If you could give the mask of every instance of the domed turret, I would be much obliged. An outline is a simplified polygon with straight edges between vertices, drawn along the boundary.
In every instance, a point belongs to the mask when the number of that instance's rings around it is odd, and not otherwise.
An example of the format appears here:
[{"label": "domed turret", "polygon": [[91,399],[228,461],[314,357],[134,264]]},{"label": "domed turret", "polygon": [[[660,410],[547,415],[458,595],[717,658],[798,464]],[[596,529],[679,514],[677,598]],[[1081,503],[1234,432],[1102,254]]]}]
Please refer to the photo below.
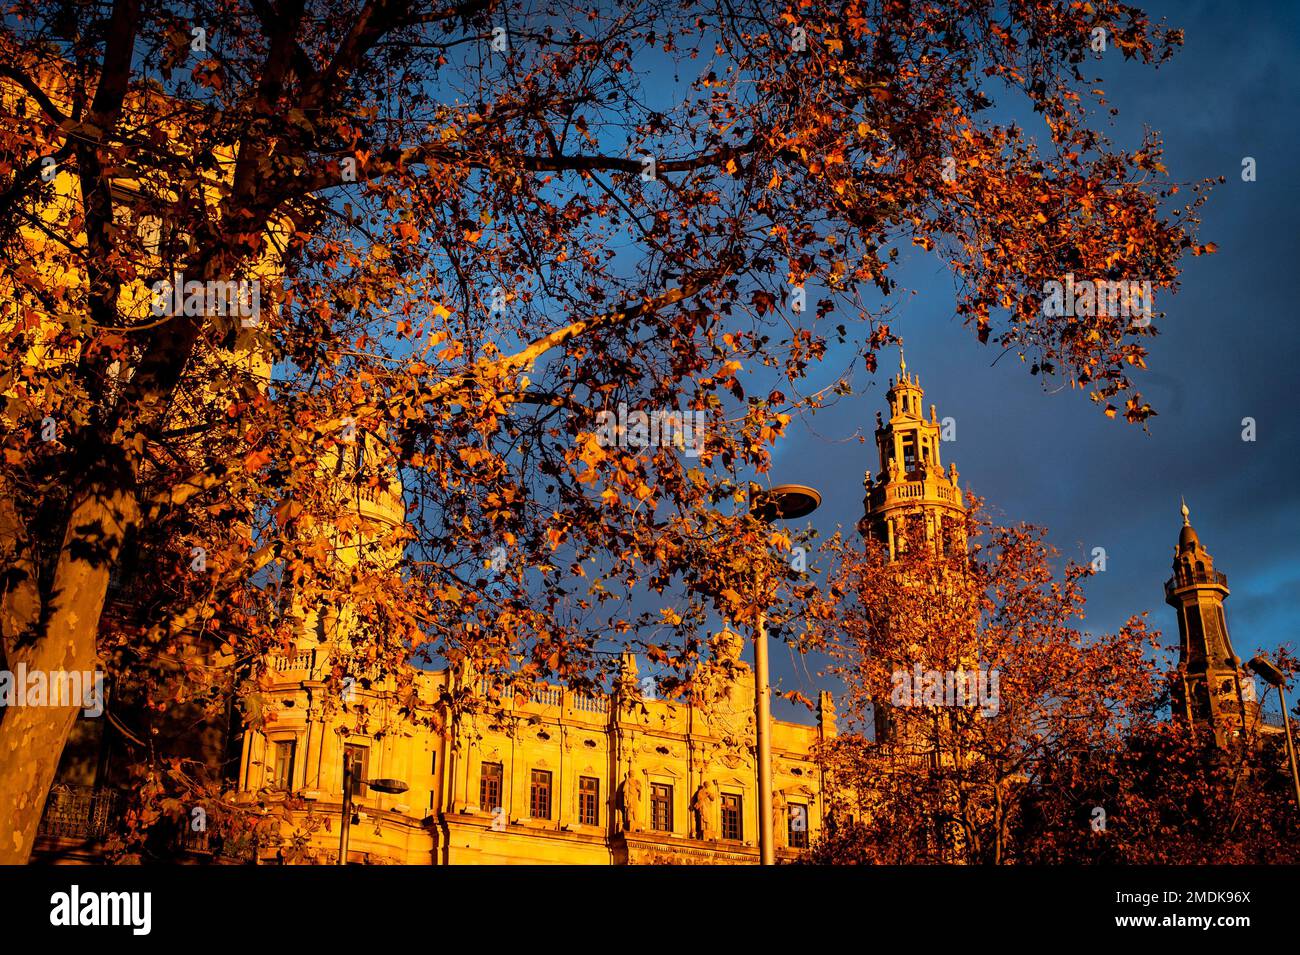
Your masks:
[{"label": "domed turret", "polygon": [[1195,530],[1190,524],[1189,515],[1189,510],[1184,500],[1181,505],[1181,511],[1183,519],[1183,527],[1180,532],[1178,549],[1179,553],[1200,549],[1200,542]]}]

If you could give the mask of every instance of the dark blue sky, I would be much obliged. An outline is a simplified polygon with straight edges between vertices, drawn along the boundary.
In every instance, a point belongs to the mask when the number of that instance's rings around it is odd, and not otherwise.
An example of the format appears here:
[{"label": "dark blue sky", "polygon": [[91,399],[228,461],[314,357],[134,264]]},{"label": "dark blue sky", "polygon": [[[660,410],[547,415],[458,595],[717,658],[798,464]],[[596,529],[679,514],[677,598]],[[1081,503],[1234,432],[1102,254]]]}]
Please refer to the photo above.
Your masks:
[{"label": "dark blue sky", "polygon": [[[1149,622],[1175,647],[1178,627],[1162,595],[1181,521],[1178,496],[1185,495],[1200,538],[1229,579],[1228,623],[1235,650],[1243,658],[1297,640],[1300,591],[1300,425],[1292,395],[1300,360],[1293,282],[1300,278],[1297,232],[1297,76],[1300,71],[1300,4],[1139,3],[1186,34],[1183,50],[1159,70],[1128,63],[1113,49],[1094,65],[1119,117],[1097,119],[1117,145],[1135,147],[1145,125],[1162,134],[1170,176],[1184,184],[1223,175],[1203,210],[1201,241],[1217,243],[1218,254],[1186,259],[1179,294],[1157,296],[1156,309],[1166,313],[1138,386],[1159,413],[1146,430],[1105,416],[1083,393],[1033,378],[1012,353],[993,365],[1000,349],[983,345],[954,318],[951,275],[937,257],[913,259],[898,277],[916,293],[900,301],[892,327],[905,338],[909,370],[920,374],[927,400],[957,421],[957,440],[944,446],[945,461],[956,461],[964,484],[985,498],[995,519],[1044,525],[1063,556],[1086,562],[1095,546],[1107,549],[1107,571],[1088,581],[1088,631],[1111,631],[1132,613],[1151,610]],[[889,355],[867,389],[808,420],[797,421],[775,454],[772,481],[810,483],[823,491],[824,504],[812,521],[825,536],[861,516],[863,469],[877,470],[870,436],[897,358]],[[773,655],[773,674],[786,688],[815,689],[819,683],[781,647]],[[1249,155],[1257,162],[1256,182],[1241,181],[1242,160]],[[1257,441],[1242,441],[1242,418],[1257,421]],[[781,704],[783,718],[807,719]]]}]

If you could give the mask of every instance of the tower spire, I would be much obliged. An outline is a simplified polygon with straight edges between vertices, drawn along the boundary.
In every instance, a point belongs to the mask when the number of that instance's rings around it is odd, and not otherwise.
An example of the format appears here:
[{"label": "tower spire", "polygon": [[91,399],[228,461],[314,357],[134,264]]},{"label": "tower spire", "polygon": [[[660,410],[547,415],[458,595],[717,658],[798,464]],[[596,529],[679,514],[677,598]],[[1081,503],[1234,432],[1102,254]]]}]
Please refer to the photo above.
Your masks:
[{"label": "tower spire", "polygon": [[[870,471],[866,472],[864,514],[859,526],[862,535],[881,549],[892,563],[891,573],[909,574],[908,560],[897,560],[910,549],[917,558],[930,554],[940,559],[936,567],[960,571],[960,562],[967,549],[966,514],[956,466],[941,459],[945,430],[933,405],[928,418],[923,409],[924,393],[917,374],[909,374],[900,341],[899,378],[891,381],[886,396],[888,403],[887,421],[878,412],[875,433],[879,470],[873,481]],[[924,722],[904,715],[881,699],[875,704],[876,743],[892,743],[911,753],[930,753],[929,758],[938,758]],[[969,653],[972,663],[978,658]]]},{"label": "tower spire", "polygon": [[859,525],[865,534],[887,543],[891,557],[904,546],[908,528],[921,532],[928,544],[942,554],[952,547],[965,547],[957,540],[966,515],[955,466],[945,467],[941,457],[942,426],[933,407],[928,421],[921,406],[924,393],[916,376],[908,376],[901,341],[899,375],[885,394],[889,405],[889,421],[882,421],[878,413],[875,435],[880,468],[874,481],[867,471],[863,521]]},{"label": "tower spire", "polygon": [[1166,602],[1177,611],[1180,636],[1179,676],[1174,688],[1175,713],[1194,726],[1207,726],[1213,731],[1217,744],[1222,747],[1251,720],[1257,704],[1243,685],[1240,660],[1235,654],[1228,631],[1222,605],[1229,594],[1226,575],[1215,569],[1213,558],[1203,546],[1190,522],[1189,509],[1180,497],[1183,522],[1173,560],[1173,575],[1165,585]]}]

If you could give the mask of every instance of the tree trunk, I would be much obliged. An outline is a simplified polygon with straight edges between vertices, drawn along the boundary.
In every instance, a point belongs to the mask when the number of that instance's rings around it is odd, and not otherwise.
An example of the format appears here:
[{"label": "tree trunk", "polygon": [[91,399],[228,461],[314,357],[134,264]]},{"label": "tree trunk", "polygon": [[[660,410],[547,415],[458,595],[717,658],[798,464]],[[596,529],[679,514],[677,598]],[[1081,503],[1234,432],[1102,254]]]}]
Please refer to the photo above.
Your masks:
[{"label": "tree trunk", "polygon": [[[119,468],[106,467],[76,500],[67,527],[44,620],[36,640],[10,654],[11,670],[24,663],[28,673],[40,671],[47,675],[96,670],[97,636],[111,569],[118,559],[126,529],[136,521],[138,506],[134,495],[121,480],[126,461],[119,459]],[[68,735],[81,705],[64,706],[11,706],[0,711],[0,864],[22,864],[28,862],[48,795]]]},{"label": "tree trunk", "polygon": [[995,802],[995,845],[993,865],[1001,865],[1003,860],[1004,844],[1004,824],[1005,810],[1003,798],[1002,783],[1000,778],[995,778],[994,786]]}]

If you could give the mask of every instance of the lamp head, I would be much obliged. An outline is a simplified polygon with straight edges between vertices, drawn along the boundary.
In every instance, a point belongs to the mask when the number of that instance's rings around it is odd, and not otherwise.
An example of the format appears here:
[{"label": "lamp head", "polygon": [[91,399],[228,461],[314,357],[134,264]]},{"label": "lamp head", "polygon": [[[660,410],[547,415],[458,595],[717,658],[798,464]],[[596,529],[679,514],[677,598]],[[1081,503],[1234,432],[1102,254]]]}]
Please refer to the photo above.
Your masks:
[{"label": "lamp head", "polygon": [[1250,660],[1247,664],[1247,668],[1259,676],[1268,684],[1274,686],[1282,686],[1285,681],[1285,675],[1275,664],[1266,657],[1259,655]]},{"label": "lamp head", "polygon": [[821,504],[821,494],[809,486],[793,484],[785,484],[757,492],[753,497],[751,503],[751,513],[759,519],[768,522],[778,519],[795,519],[806,516],[814,511]]}]

